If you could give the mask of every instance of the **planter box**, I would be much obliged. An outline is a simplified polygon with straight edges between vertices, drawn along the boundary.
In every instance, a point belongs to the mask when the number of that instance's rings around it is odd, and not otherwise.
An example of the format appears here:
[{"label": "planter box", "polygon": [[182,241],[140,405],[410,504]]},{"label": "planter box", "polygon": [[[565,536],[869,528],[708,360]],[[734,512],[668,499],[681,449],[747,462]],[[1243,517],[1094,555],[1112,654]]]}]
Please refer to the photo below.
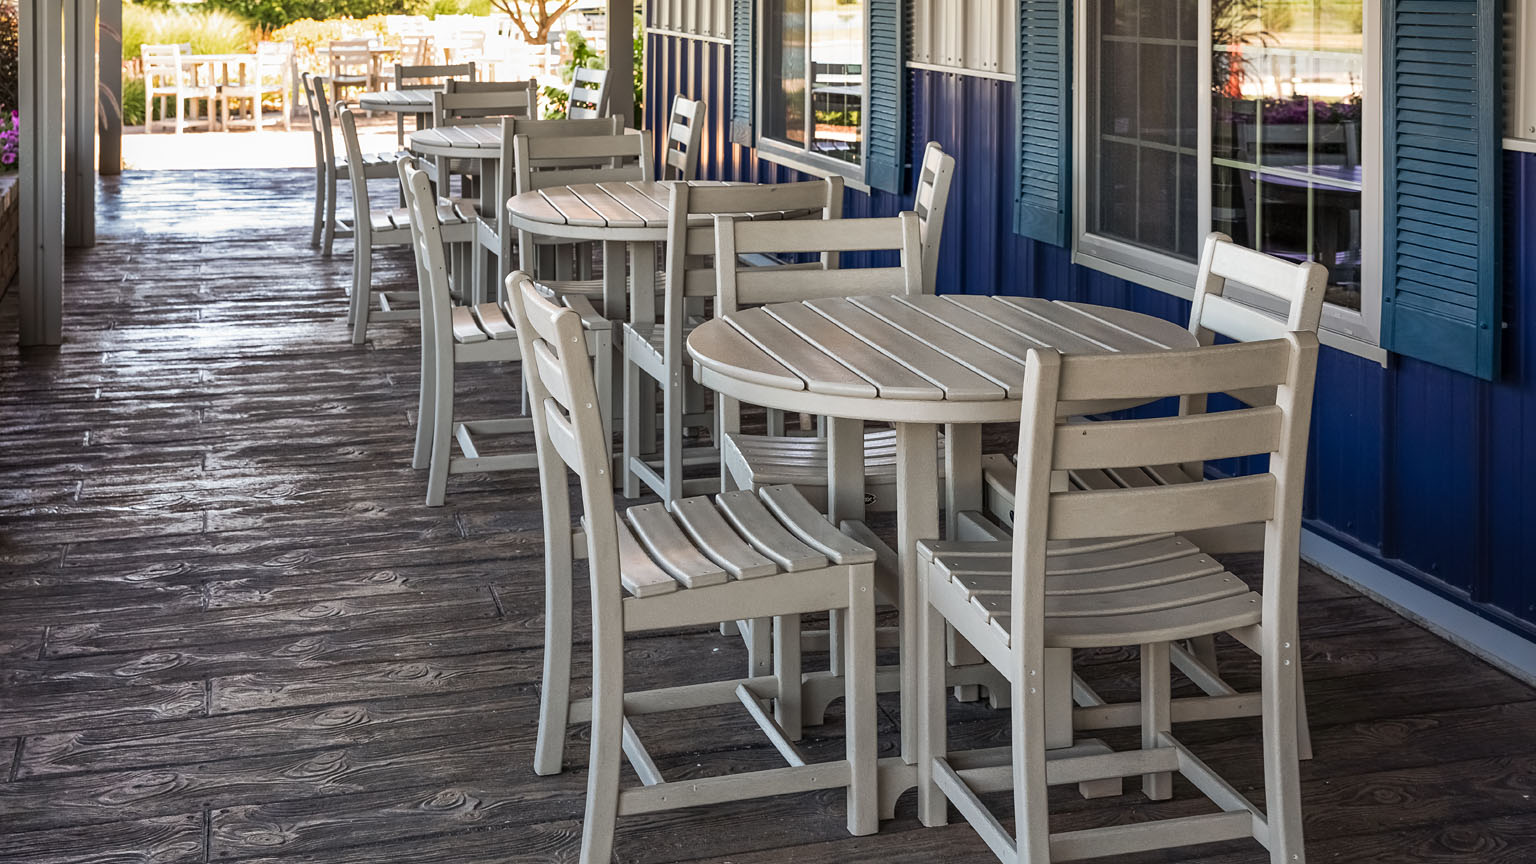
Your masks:
[{"label": "planter box", "polygon": [[0,295],[8,288],[18,269],[19,237],[19,190],[18,177],[14,175],[0,176]]}]

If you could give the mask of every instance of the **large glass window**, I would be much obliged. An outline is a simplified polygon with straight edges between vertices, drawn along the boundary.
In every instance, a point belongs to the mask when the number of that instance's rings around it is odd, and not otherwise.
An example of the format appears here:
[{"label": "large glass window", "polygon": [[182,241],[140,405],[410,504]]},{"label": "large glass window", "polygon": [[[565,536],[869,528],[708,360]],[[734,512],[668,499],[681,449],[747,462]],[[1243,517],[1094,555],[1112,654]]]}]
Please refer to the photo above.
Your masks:
[{"label": "large glass window", "polygon": [[1081,260],[1125,275],[1148,274],[1150,284],[1189,283],[1203,236],[1212,229],[1228,234],[1238,242],[1288,260],[1321,262],[1329,271],[1327,326],[1358,339],[1373,340],[1378,271],[1379,237],[1368,214],[1379,206],[1367,167],[1376,163],[1361,133],[1371,128],[1368,83],[1366,17],[1374,0],[1078,0],[1079,106],[1077,249]]},{"label": "large glass window", "polygon": [[1195,0],[1100,0],[1091,4],[1086,60],[1088,105],[1087,230],[1094,235],[1188,260],[1196,259],[1201,231],[1197,224],[1198,174],[1197,50],[1199,22]]},{"label": "large glass window", "polygon": [[863,162],[865,79],[865,0],[768,0],[764,7],[762,35],[763,68],[761,129],[769,150],[787,148],[857,166]]}]

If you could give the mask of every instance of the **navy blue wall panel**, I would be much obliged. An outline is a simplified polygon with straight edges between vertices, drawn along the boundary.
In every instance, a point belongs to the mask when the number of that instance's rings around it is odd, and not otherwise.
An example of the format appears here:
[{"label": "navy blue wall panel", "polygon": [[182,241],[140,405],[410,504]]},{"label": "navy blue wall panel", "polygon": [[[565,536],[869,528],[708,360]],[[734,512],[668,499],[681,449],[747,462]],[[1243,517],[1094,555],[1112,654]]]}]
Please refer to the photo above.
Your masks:
[{"label": "navy blue wall panel", "polygon": [[[1320,365],[1305,511],[1309,526],[1405,577],[1536,639],[1536,347],[1528,336],[1536,327],[1536,304],[1527,302],[1536,287],[1536,154],[1508,153],[1507,159],[1505,333],[1502,380],[1492,384],[1416,361],[1393,357],[1389,367],[1325,347]],[[927,140],[937,141],[958,160],[939,268],[940,292],[1037,296],[1118,306],[1183,323],[1190,306],[1183,300],[1071,263],[1069,252],[1012,234],[1013,111],[1011,82],[929,71],[910,74],[913,166]],[[801,179],[798,173],[758,159],[752,149],[728,144],[729,45],[652,34],[648,39],[648,129],[660,128],[652,112],[678,91],[708,101],[710,110],[701,177],[778,182]],[[890,215],[911,202],[887,194],[848,193],[848,216]]]}]

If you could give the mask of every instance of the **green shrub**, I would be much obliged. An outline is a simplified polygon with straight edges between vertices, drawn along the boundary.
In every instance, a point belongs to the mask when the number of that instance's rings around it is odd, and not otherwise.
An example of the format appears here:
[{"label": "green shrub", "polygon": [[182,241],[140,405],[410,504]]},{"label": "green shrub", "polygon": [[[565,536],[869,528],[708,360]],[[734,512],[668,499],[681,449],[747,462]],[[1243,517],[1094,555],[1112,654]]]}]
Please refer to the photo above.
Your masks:
[{"label": "green shrub", "polygon": [[387,14],[409,14],[421,5],[420,0],[204,0],[210,8],[226,10],[253,21],[265,29],[274,30],[303,19],[324,20],[334,18],[363,18]]},{"label": "green shrub", "polygon": [[123,8],[122,55],[125,60],[140,58],[142,44],[190,44],[194,53],[238,53],[252,50],[258,38],[258,32],[244,19],[223,11],[157,8],[125,3]]},{"label": "green shrub", "polygon": [[421,8],[419,13],[434,18],[440,15],[464,15],[487,16],[491,14],[492,5],[490,0],[430,0]]}]

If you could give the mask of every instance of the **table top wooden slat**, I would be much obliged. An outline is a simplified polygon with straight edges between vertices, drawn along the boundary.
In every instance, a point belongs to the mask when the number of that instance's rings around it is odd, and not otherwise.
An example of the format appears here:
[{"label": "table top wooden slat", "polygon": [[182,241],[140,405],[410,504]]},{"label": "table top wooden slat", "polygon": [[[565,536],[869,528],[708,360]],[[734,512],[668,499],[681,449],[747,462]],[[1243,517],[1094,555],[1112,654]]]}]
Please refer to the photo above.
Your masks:
[{"label": "table top wooden slat", "polygon": [[1144,332],[1144,328],[1138,329],[1137,323],[1144,318],[1138,313],[1118,308],[1064,301],[1057,305],[1104,325],[1129,337],[1131,346],[1145,343],[1146,347],[1131,349],[1136,350],[1162,349],[1167,350],[1179,347],[1184,343],[1183,333],[1176,334],[1181,338],[1175,339],[1165,338],[1159,334],[1149,334]]},{"label": "table top wooden slat", "polygon": [[1023,363],[995,350],[983,340],[976,340],[944,321],[921,311],[896,296],[876,296],[854,299],[855,304],[911,337],[929,346],[1006,390],[1010,398],[1018,398],[1025,370]]},{"label": "table top wooden slat", "polygon": [[940,303],[907,303],[918,310],[943,322],[948,326],[988,346],[993,351],[1008,357],[1021,365],[1027,361],[1027,353],[1030,348],[1047,346],[1023,336],[1016,331],[1005,327],[968,306],[953,302],[950,294],[940,298],[948,302]]},{"label": "table top wooden slat", "polygon": [[933,347],[928,341],[914,337],[858,306],[850,298],[808,301],[809,307],[832,320],[855,337],[944,390],[944,398],[951,401],[982,401],[1002,398],[1006,393],[1000,384],[981,375]]},{"label": "table top wooden slat", "polygon": [[834,395],[873,398],[878,392],[875,386],[826,353],[817,350],[764,309],[760,307],[742,311],[731,317],[731,324],[787,369],[801,378],[809,391]]},{"label": "table top wooden slat", "polygon": [[669,202],[665,198],[659,203],[653,198],[637,189],[633,183],[599,183],[598,188],[635,214],[645,219],[648,225],[665,225],[669,217]]},{"label": "table top wooden slat", "polygon": [[569,187],[555,186],[539,191],[546,201],[561,214],[563,223],[574,226],[608,227],[609,223],[602,214],[596,211]]},{"label": "table top wooden slat", "polygon": [[1119,352],[1152,350],[1163,347],[1128,332],[1124,328],[1110,326],[1098,318],[1084,314],[1062,303],[1055,303],[1039,298],[1026,298],[1006,297],[997,299],[1002,303],[1014,306],[1094,343],[1109,351]]},{"label": "table top wooden slat", "polygon": [[646,227],[648,220],[602,189],[600,184],[578,184],[567,187],[571,192],[601,217],[604,223],[613,227]]},{"label": "table top wooden slat", "polygon": [[[720,326],[707,328],[701,335],[696,328],[688,343],[691,349],[696,349],[695,362],[701,366],[718,369],[737,379],[791,391],[804,390],[804,381],[764,352],[759,346],[733,326],[721,321]],[[728,362],[720,362],[714,358],[730,358]]]},{"label": "table top wooden slat", "polygon": [[995,297],[964,295],[949,295],[946,300],[973,311],[1012,331],[1037,347],[1052,347],[1064,353],[1101,353],[1106,350],[1105,346],[1084,338],[1071,329],[1059,326],[1037,315],[1031,315],[1022,308],[1001,302]]},{"label": "table top wooden slat", "polygon": [[[848,367],[875,385],[879,397],[929,401],[944,399],[944,391],[903,364],[863,342],[829,319],[804,304],[788,303],[765,307],[767,311],[796,333],[803,340],[838,363]],[[708,327],[708,321],[700,327]]]}]

